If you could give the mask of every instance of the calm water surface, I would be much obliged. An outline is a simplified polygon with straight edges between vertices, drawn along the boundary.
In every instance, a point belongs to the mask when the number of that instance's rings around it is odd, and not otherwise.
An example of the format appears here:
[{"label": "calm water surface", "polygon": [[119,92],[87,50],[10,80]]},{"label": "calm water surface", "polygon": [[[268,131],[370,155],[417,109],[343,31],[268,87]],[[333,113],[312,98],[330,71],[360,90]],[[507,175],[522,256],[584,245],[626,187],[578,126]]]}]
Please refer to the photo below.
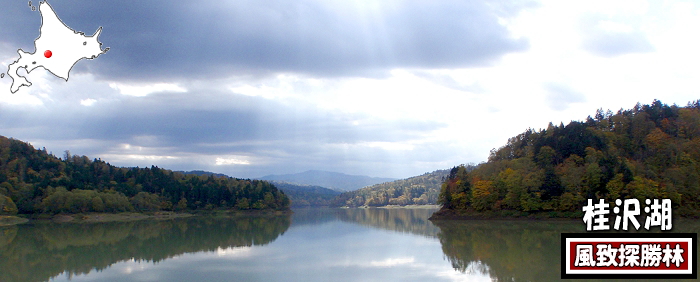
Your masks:
[{"label": "calm water surface", "polygon": [[221,218],[198,217],[164,221],[142,221],[122,223],[67,224],[40,223],[0,228],[0,281],[270,281],[492,281],[552,281],[560,278],[560,232],[584,232],[583,223],[564,221],[476,221],[438,222],[436,226],[427,219],[435,209],[309,209],[296,211],[292,216]]}]

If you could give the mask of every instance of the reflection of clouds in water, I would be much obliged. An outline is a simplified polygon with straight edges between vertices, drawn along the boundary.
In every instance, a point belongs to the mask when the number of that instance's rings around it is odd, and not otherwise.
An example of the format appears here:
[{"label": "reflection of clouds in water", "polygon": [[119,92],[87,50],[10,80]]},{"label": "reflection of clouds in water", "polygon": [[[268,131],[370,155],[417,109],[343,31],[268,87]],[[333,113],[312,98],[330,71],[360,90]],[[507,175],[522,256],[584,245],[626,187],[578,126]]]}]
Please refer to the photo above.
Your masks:
[{"label": "reflection of clouds in water", "polygon": [[224,257],[222,256],[231,257],[247,257],[251,255],[252,255],[252,248],[250,247],[232,247],[221,249],[223,248],[219,247],[216,252],[218,257]]},{"label": "reflection of clouds in water", "polygon": [[144,271],[147,267],[151,265],[152,264],[148,264],[140,262],[135,261],[134,258],[132,258],[119,268],[121,268],[122,269],[117,269],[119,273],[120,272],[124,274],[131,274],[136,271]]},{"label": "reflection of clouds in water", "polygon": [[[155,262],[141,259],[130,254],[108,268],[71,278],[66,275],[55,277],[55,281],[83,281],[92,280],[127,281],[228,281],[233,277],[240,281],[457,281],[491,281],[487,264],[476,260],[466,266],[466,271],[455,270],[449,261],[445,259],[441,243],[435,236],[425,219],[429,215],[410,211],[397,211],[376,210],[353,212],[342,211],[344,221],[338,220],[333,211],[326,210],[305,218],[303,212],[296,213],[297,225],[267,244],[250,246],[232,242],[224,236],[219,243],[196,248],[182,248],[192,242],[185,240],[171,242],[182,244],[172,252],[177,254]],[[216,236],[194,237],[198,245],[202,242],[211,242]],[[256,243],[257,239],[244,236],[246,244]],[[228,221],[223,221],[207,226],[217,226]],[[198,226],[199,219],[194,221],[192,226]],[[200,251],[190,252],[184,250],[196,249]],[[229,234],[237,229],[225,230]],[[214,235],[213,229],[206,234]]]},{"label": "reflection of clouds in water", "polygon": [[471,274],[488,275],[490,269],[488,265],[479,261],[475,261],[477,262],[470,263],[465,272],[466,273]]},{"label": "reflection of clouds in water", "polygon": [[[156,265],[145,261],[134,260],[136,259],[132,258],[131,259],[117,263],[105,269],[96,272],[91,270],[89,274],[71,274],[70,272],[66,271],[52,278],[48,281],[87,281],[104,280],[117,281],[136,280],[135,277],[138,277],[138,281],[161,281],[160,274],[156,271],[149,271]],[[99,273],[99,276],[95,276],[94,273]]]},{"label": "reflection of clouds in water", "polygon": [[[357,262],[349,261],[327,264],[327,268],[340,272],[348,272],[347,269],[355,269],[349,272],[368,274],[371,278],[374,275],[386,277],[387,273],[374,273],[372,269],[384,269],[388,268],[406,274],[410,274],[408,277],[417,278],[424,278],[432,280],[461,281],[492,281],[488,273],[488,266],[480,262],[472,264],[467,271],[463,273],[452,269],[446,269],[444,264],[436,264],[429,261],[425,262],[418,261],[414,256],[399,256],[393,257],[369,261],[371,262],[361,261]],[[341,271],[339,268],[346,269]]]},{"label": "reflection of clouds in water", "polygon": [[[233,267],[224,261],[215,262],[216,258],[248,258],[254,256],[255,252],[260,250],[260,248],[249,247],[239,247],[219,248],[214,251],[204,251],[184,254],[175,256],[157,263],[144,260],[138,260],[132,259],[114,264],[105,270],[99,271],[99,275],[76,275],[70,276],[66,273],[58,276],[52,281],[92,281],[98,278],[98,280],[133,281],[171,281],[179,275],[189,275],[201,271],[211,271],[218,272],[235,269],[240,272],[244,269]],[[183,272],[178,271],[182,269],[186,269],[196,264],[200,265]],[[92,272],[89,274],[96,274],[98,273]]]},{"label": "reflection of clouds in water", "polygon": [[374,261],[370,262],[371,267],[372,266],[379,267],[390,267],[399,265],[410,264],[414,263],[415,259],[414,257],[405,257],[403,258],[389,258],[382,261]]},{"label": "reflection of clouds in water", "polygon": [[[295,238],[299,234],[309,233],[314,234],[327,234],[323,237],[314,237],[314,245],[321,245],[313,252],[308,260],[287,261],[283,263],[290,273],[302,272],[305,268],[319,268],[327,270],[328,277],[350,277],[356,280],[381,277],[389,280],[406,279],[412,281],[491,281],[488,272],[462,272],[454,270],[442,257],[441,246],[440,242],[433,237],[416,234],[385,230],[383,224],[357,224],[352,221],[317,225],[305,225],[294,232],[287,233],[277,243],[281,243],[288,240],[307,239],[302,236]],[[285,244],[285,250],[278,251],[296,253],[301,244]],[[335,254],[329,256],[326,250],[332,249],[336,245]],[[337,248],[337,246],[354,246],[343,248]],[[379,209],[376,214],[384,214]],[[367,226],[375,227],[367,230]],[[309,278],[303,275],[299,277]],[[343,236],[333,236],[338,234]]]},{"label": "reflection of clouds in water", "polygon": [[430,277],[441,278],[440,280],[444,279],[448,281],[494,281],[487,272],[469,272],[461,273],[452,269],[446,270],[442,265],[434,264],[430,264],[416,263],[411,265],[411,269],[417,274],[416,276]]},{"label": "reflection of clouds in water", "polygon": [[465,281],[465,279],[469,281],[492,281],[487,271],[483,271],[484,269],[488,269],[488,266],[478,263],[478,265],[474,265],[474,271],[468,271],[464,273],[460,273],[452,270],[446,270],[440,265],[422,263],[416,261],[415,257],[399,257],[395,258],[388,258],[384,260],[370,262],[368,266],[365,263],[365,267],[378,267],[382,268],[399,267],[406,269],[404,271],[414,273],[418,276],[427,277],[437,277],[444,278],[451,281]]},{"label": "reflection of clouds in water", "polygon": [[443,270],[435,272],[435,276],[446,279],[450,281],[486,281],[490,282],[494,280],[487,275],[467,275],[454,271],[447,271]]}]

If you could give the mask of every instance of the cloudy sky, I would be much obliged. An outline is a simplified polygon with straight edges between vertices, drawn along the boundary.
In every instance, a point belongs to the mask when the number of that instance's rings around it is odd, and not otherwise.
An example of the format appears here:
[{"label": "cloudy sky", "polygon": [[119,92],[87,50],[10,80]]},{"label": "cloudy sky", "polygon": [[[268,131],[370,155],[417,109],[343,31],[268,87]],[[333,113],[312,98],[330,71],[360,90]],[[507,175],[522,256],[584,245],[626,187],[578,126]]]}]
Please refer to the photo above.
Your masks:
[{"label": "cloudy sky", "polygon": [[[316,169],[381,177],[404,178],[464,163],[485,161],[490,150],[530,127],[545,128],[546,124],[582,120],[599,108],[616,110],[658,99],[665,103],[682,105],[699,98],[700,64],[700,5],[692,1],[476,1],[346,0],[164,1],[96,1],[54,0],[49,2],[62,20],[73,29],[92,34],[102,25],[100,40],[110,51],[94,60],[81,60],[73,69],[68,83],[39,68],[26,76],[35,85],[10,94],[11,77],[0,78],[0,135],[27,141],[61,156],[64,150],[105,160],[117,166],[157,166],[179,170],[202,169],[246,178]],[[0,70],[18,59],[17,49],[34,52],[33,42],[38,36],[42,17],[23,0],[2,0],[0,16]]]}]

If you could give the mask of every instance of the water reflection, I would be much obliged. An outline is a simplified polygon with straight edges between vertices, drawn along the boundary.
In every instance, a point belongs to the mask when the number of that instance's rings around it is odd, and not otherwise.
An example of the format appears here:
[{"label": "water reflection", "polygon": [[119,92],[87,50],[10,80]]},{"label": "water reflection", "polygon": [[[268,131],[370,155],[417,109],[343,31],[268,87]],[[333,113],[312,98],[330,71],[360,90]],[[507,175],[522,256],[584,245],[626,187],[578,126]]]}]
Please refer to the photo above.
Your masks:
[{"label": "water reflection", "polygon": [[[578,221],[428,221],[435,209],[302,209],[289,216],[222,218],[195,217],[165,221],[145,221],[84,224],[56,223],[30,224],[0,228],[0,281],[39,281],[52,279],[136,281],[143,280],[225,281],[233,279],[252,281],[441,281],[467,280],[532,281],[560,280],[560,234],[564,232],[585,232],[585,225]],[[700,223],[688,221],[674,221],[674,232],[699,232]]]},{"label": "water reflection", "polygon": [[236,251],[230,248],[269,244],[284,233],[290,226],[290,216],[278,216],[270,217],[259,216],[255,217],[221,218],[188,218],[165,221],[147,221],[80,224],[71,224],[41,223],[0,228],[0,281],[43,281],[65,272],[69,275],[89,273],[93,270],[102,270],[117,262],[130,260],[156,262],[186,253],[205,251],[219,252]]},{"label": "water reflection", "polygon": [[[465,273],[474,272],[485,274],[498,281],[554,281],[561,279],[561,233],[582,233],[586,232],[584,224],[578,221],[511,221],[503,220],[481,221],[476,220],[468,221],[448,221],[434,221],[440,230],[438,235],[443,252],[455,270]],[[697,221],[687,220],[674,221],[675,226],[673,232],[696,233],[700,230],[700,225]]]},{"label": "water reflection", "polygon": [[580,224],[571,222],[542,222],[520,221],[435,221],[441,231],[438,235],[444,254],[456,270],[463,272],[474,271],[484,273],[499,281],[550,281],[560,279],[560,245],[559,240],[561,232],[581,232]]},{"label": "water reflection", "polygon": [[296,210],[292,218],[293,223],[292,228],[310,224],[321,224],[336,220],[374,228],[426,236],[429,237],[436,237],[440,229],[433,224],[428,219],[438,208],[352,208],[350,209],[304,209]]}]

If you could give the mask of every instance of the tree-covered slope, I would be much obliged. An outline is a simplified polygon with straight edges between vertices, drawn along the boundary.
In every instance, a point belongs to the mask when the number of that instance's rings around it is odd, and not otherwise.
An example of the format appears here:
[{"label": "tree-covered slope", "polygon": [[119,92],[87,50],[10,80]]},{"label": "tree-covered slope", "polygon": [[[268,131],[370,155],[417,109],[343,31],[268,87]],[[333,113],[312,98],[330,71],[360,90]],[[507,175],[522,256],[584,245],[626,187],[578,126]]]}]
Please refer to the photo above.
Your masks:
[{"label": "tree-covered slope", "polygon": [[[282,181],[268,181],[275,185],[280,190],[289,198],[291,203],[290,206],[298,208],[301,207],[318,207],[329,206],[332,199],[341,193],[337,191],[320,186],[295,184]],[[212,175],[216,177],[230,177],[224,174],[198,170],[182,172],[186,174],[192,174],[202,176],[207,176]]]},{"label": "tree-covered slope", "polygon": [[437,201],[441,183],[448,174],[450,170],[438,170],[436,171],[405,179],[373,185],[354,191],[346,192],[339,195],[334,199],[332,204],[335,206],[348,206],[353,207],[366,205],[367,206],[404,205],[417,204],[415,205],[436,204]]},{"label": "tree-covered slope", "polygon": [[170,210],[229,208],[240,209],[266,209],[289,210],[289,198],[269,182],[258,180],[248,180],[224,177],[190,175],[163,169],[153,166],[149,168],[119,168],[97,159],[91,160],[85,156],[72,156],[67,152],[62,160],[42,150],[37,150],[28,143],[0,136],[0,213],[11,214],[15,213],[102,212]]},{"label": "tree-covered slope", "polygon": [[292,184],[290,183],[273,181],[273,183],[277,188],[281,190],[290,198],[292,207],[316,207],[329,206],[331,202],[340,192],[323,187],[317,186]]},{"label": "tree-covered slope", "polygon": [[629,110],[620,110],[615,114],[598,110],[594,117],[588,117],[585,122],[573,121],[567,125],[554,126],[550,123],[547,129],[537,131],[530,129],[511,139],[501,148],[492,150],[489,160],[470,172],[464,167],[456,167],[452,169],[447,180],[443,184],[439,199],[444,211],[458,211],[511,210],[528,212],[535,211],[579,211],[587,199],[603,198],[609,201],[619,198],[670,198],[674,205],[674,211],[686,216],[700,216],[700,100],[690,103],[686,107],[670,106],[656,100],[650,105],[637,105]]},{"label": "tree-covered slope", "polygon": [[190,171],[177,171],[175,172],[180,172],[186,174],[191,174],[201,176],[208,176],[212,175],[215,177],[230,177],[230,176],[220,173],[211,172],[209,171],[197,170],[194,170]]}]

